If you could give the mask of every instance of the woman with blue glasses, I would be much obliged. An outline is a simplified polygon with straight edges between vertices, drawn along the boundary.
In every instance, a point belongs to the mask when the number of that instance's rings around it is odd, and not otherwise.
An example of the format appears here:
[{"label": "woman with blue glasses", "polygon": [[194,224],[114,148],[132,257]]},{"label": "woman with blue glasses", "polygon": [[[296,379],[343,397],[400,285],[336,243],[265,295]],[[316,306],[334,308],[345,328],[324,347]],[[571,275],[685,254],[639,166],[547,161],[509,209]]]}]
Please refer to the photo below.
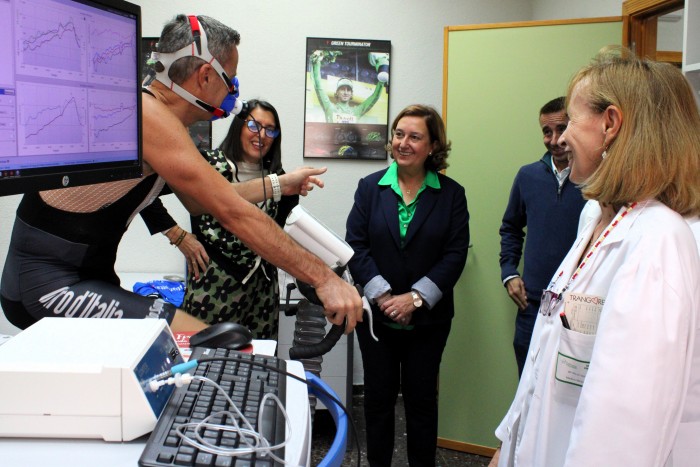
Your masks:
[{"label": "woman with blue glasses", "polygon": [[[234,235],[223,228],[212,215],[192,216],[192,231],[205,248],[209,258],[208,266],[200,275],[189,274],[186,294],[183,308],[192,315],[210,324],[227,321],[234,321],[244,325],[252,331],[254,337],[260,339],[277,338],[279,294],[277,269],[248,248]],[[258,206],[283,226],[288,213],[298,202],[298,195],[282,196],[277,177],[284,173],[281,161],[281,128],[278,113],[272,105],[264,101],[250,100],[248,104],[250,111],[246,119],[234,118],[227,135],[218,149],[202,153],[208,162],[233,184],[270,176],[273,188],[273,197],[264,202]]]}]

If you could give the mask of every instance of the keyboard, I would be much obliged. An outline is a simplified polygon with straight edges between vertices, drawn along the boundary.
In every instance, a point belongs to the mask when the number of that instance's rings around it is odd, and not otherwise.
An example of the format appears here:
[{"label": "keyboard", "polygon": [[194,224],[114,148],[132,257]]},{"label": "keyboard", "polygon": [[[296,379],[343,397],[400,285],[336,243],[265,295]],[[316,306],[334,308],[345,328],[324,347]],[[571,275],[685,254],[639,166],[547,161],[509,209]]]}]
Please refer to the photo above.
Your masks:
[{"label": "keyboard", "polygon": [[[224,410],[235,412],[228,404],[221,391],[208,382],[195,380],[174,390],[149,439],[139,461],[141,467],[183,466],[202,467],[240,467],[244,466],[271,467],[281,465],[267,455],[261,453],[238,456],[217,455],[202,451],[184,442],[176,433],[177,425],[200,421],[211,414]],[[212,356],[233,358],[234,361],[201,362],[194,371],[194,376],[205,376],[218,383],[228,394],[253,427],[266,438],[271,446],[280,443],[285,439],[285,419],[273,400],[267,400],[262,425],[258,427],[258,408],[264,394],[272,392],[285,404],[286,396],[286,377],[274,371],[252,364],[258,362],[286,371],[286,361],[272,356],[256,355],[223,349],[210,349],[198,347],[193,350],[191,359],[199,359]],[[199,432],[211,444],[227,448],[245,447],[238,434],[232,431],[206,429]],[[221,415],[213,418],[209,423],[222,423],[229,426],[233,424],[229,417]],[[276,456],[285,458],[284,448],[273,451]],[[186,434],[194,440],[194,428],[187,428]],[[238,419],[239,426],[245,426]]]}]

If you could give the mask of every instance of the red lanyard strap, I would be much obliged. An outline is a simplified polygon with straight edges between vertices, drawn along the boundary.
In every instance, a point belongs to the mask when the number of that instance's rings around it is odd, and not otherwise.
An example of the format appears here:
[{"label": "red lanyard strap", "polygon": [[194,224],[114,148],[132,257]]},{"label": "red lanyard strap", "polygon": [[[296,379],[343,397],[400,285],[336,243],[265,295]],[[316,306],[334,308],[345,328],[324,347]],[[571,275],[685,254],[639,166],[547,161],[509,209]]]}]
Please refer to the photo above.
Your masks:
[{"label": "red lanyard strap", "polygon": [[[628,206],[621,212],[618,215],[608,226],[602,234],[598,238],[589,251],[582,260],[566,285],[558,295],[561,296],[571,285],[578,276],[583,268],[588,264],[589,260],[597,250],[610,233],[620,222],[637,204],[637,201]],[[562,276],[564,271],[562,269],[548,289]]]}]

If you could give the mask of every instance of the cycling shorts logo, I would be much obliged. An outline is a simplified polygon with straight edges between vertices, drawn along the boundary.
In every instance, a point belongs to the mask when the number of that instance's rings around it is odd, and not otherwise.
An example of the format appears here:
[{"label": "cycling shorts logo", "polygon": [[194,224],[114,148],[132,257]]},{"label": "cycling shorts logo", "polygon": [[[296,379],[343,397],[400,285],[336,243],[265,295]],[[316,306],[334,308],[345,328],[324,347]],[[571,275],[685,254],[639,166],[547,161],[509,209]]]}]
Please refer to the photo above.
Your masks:
[{"label": "cycling shorts logo", "polygon": [[87,290],[79,296],[67,287],[63,287],[42,296],[39,300],[47,310],[51,311],[55,316],[86,318],[122,318],[124,314],[123,309],[119,308],[120,302],[116,300],[112,299],[108,302],[102,300],[102,295],[98,293]]}]

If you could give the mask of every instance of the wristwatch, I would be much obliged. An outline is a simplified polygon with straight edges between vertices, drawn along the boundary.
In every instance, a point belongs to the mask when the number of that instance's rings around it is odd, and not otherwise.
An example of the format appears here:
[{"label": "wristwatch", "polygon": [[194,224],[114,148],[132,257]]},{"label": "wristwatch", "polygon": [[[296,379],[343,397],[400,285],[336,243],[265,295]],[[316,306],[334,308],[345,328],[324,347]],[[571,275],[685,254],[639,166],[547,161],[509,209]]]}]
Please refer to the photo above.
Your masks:
[{"label": "wristwatch", "polygon": [[413,300],[413,304],[416,308],[420,308],[423,304],[423,302],[422,298],[419,293],[415,292],[417,291],[412,290],[411,293]]}]

